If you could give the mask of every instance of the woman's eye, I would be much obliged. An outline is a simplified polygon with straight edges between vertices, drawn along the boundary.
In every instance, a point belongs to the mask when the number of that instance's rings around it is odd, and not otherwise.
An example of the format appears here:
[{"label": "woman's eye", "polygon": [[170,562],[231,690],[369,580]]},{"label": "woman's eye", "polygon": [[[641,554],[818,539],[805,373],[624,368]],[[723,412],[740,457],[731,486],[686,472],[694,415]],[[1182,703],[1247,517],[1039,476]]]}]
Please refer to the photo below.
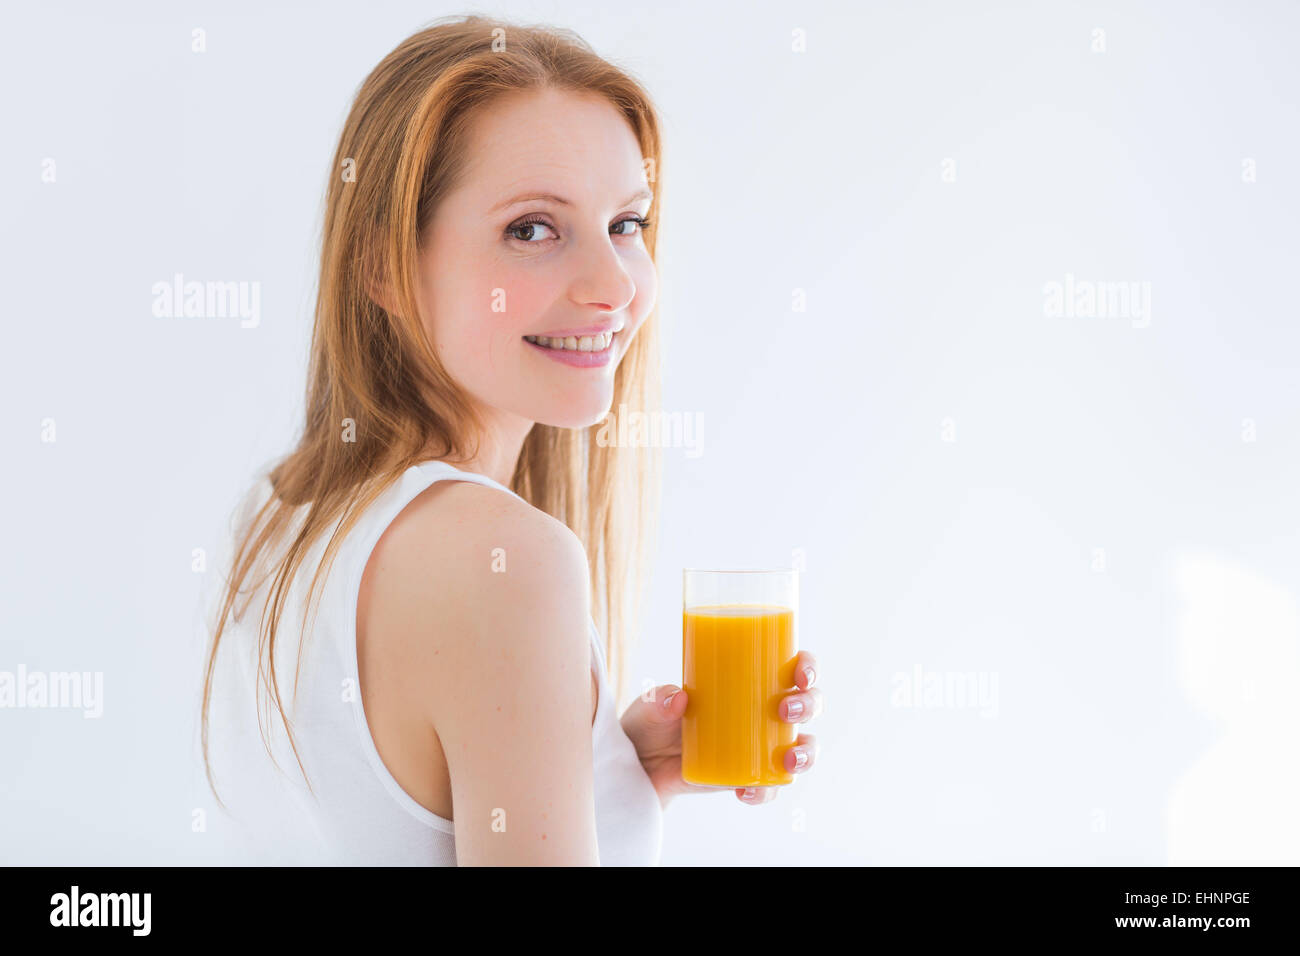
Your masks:
[{"label": "woman's eye", "polygon": [[629,230],[622,230],[617,234],[624,235],[634,235],[643,230],[650,224],[648,220],[638,216],[634,216],[620,221],[614,224],[615,228],[627,225],[633,225],[638,228]]},{"label": "woman's eye", "polygon": [[[539,219],[528,219],[508,227],[507,232],[510,236],[518,241],[530,244],[538,244],[538,240],[549,238],[538,230],[548,230],[552,232],[551,238],[557,238],[552,227],[547,223]],[[645,229],[650,223],[642,217],[631,217],[614,223],[610,228],[613,235],[632,236]]]},{"label": "woman's eye", "polygon": [[527,220],[510,226],[507,232],[520,241],[530,243],[537,239],[539,229],[552,229],[549,225],[539,220]]}]

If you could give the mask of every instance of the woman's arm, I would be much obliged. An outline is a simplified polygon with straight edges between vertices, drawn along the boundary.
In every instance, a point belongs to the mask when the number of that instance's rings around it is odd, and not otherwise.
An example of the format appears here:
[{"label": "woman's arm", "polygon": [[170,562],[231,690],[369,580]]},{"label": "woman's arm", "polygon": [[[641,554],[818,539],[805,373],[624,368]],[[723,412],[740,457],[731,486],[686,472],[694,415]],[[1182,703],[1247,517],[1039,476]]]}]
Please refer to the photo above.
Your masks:
[{"label": "woman's arm", "polygon": [[588,567],[583,545],[567,526],[498,489],[458,481],[422,513],[418,502],[401,539],[388,549],[385,565],[409,582],[399,590],[407,610],[393,618],[406,633],[415,678],[427,689],[427,720],[441,742],[451,779],[457,856],[459,865],[599,865],[593,797]]}]

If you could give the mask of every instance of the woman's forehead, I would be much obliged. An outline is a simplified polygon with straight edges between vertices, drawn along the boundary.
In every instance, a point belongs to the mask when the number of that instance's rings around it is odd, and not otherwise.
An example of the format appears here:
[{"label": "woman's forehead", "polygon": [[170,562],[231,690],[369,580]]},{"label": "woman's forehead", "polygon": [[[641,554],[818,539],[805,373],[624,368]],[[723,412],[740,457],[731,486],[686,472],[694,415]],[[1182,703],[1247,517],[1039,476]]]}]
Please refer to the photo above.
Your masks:
[{"label": "woman's forehead", "polygon": [[546,98],[534,93],[533,105],[519,99],[499,108],[488,106],[470,133],[464,184],[490,195],[494,207],[519,195],[549,195],[578,203],[588,195],[617,203],[645,182],[640,146],[631,125],[607,100],[573,99],[573,94],[557,93]]}]

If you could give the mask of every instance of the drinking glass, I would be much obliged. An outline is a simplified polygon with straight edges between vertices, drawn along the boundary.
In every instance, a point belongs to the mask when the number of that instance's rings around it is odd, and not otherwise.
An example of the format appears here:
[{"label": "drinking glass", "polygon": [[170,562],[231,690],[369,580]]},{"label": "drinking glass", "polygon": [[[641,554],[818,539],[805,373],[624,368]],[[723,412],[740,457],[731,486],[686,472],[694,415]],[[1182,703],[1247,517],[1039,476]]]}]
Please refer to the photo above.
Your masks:
[{"label": "drinking glass", "polygon": [[764,570],[723,570],[683,569],[683,687],[689,699],[682,721],[682,778],[690,783],[716,787],[774,786],[792,783],[794,775],[784,769],[784,754],[796,741],[797,725],[781,720],[778,708],[783,697],[798,689],[793,676],[798,649],[797,622],[798,571],[794,569]]}]

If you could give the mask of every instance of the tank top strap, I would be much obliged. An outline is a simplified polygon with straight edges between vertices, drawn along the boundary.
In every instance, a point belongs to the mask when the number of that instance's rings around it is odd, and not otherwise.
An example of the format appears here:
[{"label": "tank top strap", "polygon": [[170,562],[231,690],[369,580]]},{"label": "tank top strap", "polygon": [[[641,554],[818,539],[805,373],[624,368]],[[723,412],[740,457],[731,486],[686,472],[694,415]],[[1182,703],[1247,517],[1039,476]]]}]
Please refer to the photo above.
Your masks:
[{"label": "tank top strap", "polygon": [[504,491],[523,501],[524,499],[511,489],[492,478],[486,475],[461,469],[444,461],[433,459],[413,465],[412,469],[417,470],[430,478],[430,483],[441,478],[454,478],[460,480],[468,480],[493,487]]}]

